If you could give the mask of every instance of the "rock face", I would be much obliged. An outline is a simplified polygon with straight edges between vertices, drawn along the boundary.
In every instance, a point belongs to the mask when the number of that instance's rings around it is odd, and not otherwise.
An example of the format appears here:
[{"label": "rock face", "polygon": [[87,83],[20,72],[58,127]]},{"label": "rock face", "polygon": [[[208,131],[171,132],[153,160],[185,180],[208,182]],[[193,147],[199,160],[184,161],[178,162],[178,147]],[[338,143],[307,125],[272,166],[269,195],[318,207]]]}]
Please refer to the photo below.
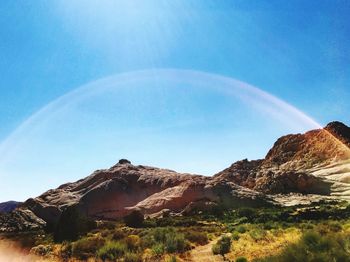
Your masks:
[{"label": "rock face", "polygon": [[76,205],[80,211],[89,217],[100,219],[113,219],[123,217],[134,210],[140,210],[146,215],[151,215],[167,209],[175,213],[188,212],[195,203],[204,201],[227,207],[252,206],[263,206],[270,205],[273,201],[262,194],[238,185],[228,180],[188,174],[181,174],[171,170],[142,166],[134,166],[128,161],[123,160],[111,168],[103,170],[98,170],[86,178],[73,183],[67,183],[54,190],[50,190],[35,199],[29,199],[18,209],[28,209],[35,213],[38,217],[50,223],[56,223],[61,213],[67,206]]},{"label": "rock face", "polygon": [[251,161],[245,160],[239,161],[212,177],[188,174],[181,174],[171,170],[139,165],[132,165],[130,161],[123,159],[109,169],[98,170],[89,176],[76,182],[62,185],[56,189],[49,190],[38,197],[29,199],[6,217],[8,222],[16,218],[22,221],[26,213],[29,221],[34,221],[37,216],[37,224],[41,226],[45,223],[56,223],[64,210],[69,206],[75,205],[81,213],[91,218],[100,219],[115,219],[125,216],[134,210],[138,210],[148,216],[153,216],[172,213],[187,214],[195,210],[203,210],[218,207],[229,208],[243,206],[263,206],[276,204],[277,194],[284,194],[283,204],[298,204],[298,198],[305,202],[305,197],[293,197],[293,193],[332,196],[337,196],[350,199],[350,161],[349,163],[350,128],[339,122],[332,122],[323,129],[310,131],[304,134],[289,135],[279,138],[264,159]]}]

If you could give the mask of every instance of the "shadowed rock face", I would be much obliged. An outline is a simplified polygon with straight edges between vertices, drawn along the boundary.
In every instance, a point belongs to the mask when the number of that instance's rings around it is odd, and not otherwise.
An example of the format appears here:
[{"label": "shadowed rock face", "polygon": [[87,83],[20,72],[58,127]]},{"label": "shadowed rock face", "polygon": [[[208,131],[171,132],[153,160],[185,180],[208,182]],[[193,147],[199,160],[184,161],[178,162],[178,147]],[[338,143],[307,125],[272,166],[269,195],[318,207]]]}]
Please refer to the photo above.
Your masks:
[{"label": "shadowed rock face", "polygon": [[[331,122],[326,128],[312,131],[302,134],[284,136],[277,140],[273,147],[268,153],[265,159],[252,161],[245,160],[239,161],[212,177],[188,174],[182,174],[171,170],[139,165],[135,166],[125,159],[120,160],[116,165],[108,169],[98,170],[89,176],[76,182],[62,185],[56,189],[49,190],[40,196],[26,201],[14,212],[27,212],[49,223],[56,223],[62,212],[69,206],[75,205],[80,212],[91,218],[114,219],[123,217],[134,210],[139,210],[146,215],[152,216],[166,212],[181,213],[190,213],[192,209],[204,209],[219,205],[225,208],[244,206],[262,206],[274,204],[275,194],[301,193],[306,194],[331,195],[345,197],[350,196],[350,177],[349,151],[346,145],[350,144],[350,135],[349,128],[340,122]],[[291,202],[298,204],[291,196]]]}]

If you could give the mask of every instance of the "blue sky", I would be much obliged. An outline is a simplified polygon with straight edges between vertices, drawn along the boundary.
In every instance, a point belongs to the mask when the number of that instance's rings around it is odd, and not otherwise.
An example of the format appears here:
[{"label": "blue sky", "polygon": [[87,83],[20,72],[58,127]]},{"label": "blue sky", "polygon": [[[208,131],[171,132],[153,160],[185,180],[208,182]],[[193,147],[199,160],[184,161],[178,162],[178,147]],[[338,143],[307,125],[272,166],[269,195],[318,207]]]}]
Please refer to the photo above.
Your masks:
[{"label": "blue sky", "polygon": [[[50,102],[84,84],[110,75],[143,69],[162,68],[174,68],[204,71],[232,77],[251,84],[288,102],[322,124],[338,119],[349,124],[350,98],[350,21],[348,17],[350,10],[350,1],[306,1],[200,1],[190,0],[176,1],[130,1],[22,1],[2,0],[0,6],[0,141],[4,140],[26,119]],[[276,139],[274,132],[265,139],[264,149]],[[205,109],[208,99],[202,99],[200,107]],[[247,150],[247,157],[259,155]],[[49,181],[44,186],[48,187]]]}]

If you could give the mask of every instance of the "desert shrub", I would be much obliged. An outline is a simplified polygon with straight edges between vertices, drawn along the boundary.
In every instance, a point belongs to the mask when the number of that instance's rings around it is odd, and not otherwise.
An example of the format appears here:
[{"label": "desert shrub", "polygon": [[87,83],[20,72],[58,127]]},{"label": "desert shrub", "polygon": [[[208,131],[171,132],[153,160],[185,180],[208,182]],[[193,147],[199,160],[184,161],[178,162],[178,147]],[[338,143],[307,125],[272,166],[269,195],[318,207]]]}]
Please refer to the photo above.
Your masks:
[{"label": "desert shrub", "polygon": [[330,231],[337,232],[341,231],[342,230],[342,226],[339,222],[335,221],[333,221],[329,223],[329,227]]},{"label": "desert shrub", "polygon": [[116,260],[119,258],[123,257],[126,252],[128,251],[127,248],[126,244],[121,242],[116,242],[110,241],[112,242],[108,242],[97,251],[97,257],[103,260]]},{"label": "desert shrub", "polygon": [[123,257],[124,257],[124,262],[142,262],[142,255],[137,253],[130,252],[126,252]]},{"label": "desert shrub", "polygon": [[213,254],[217,255],[219,254],[223,256],[229,252],[231,248],[231,238],[227,236],[223,236],[218,240],[216,244],[213,245],[212,250]]},{"label": "desert shrub", "polygon": [[157,224],[155,220],[151,219],[148,219],[143,221],[143,226],[147,228],[152,228],[157,227]]},{"label": "desert shrub", "polygon": [[164,254],[165,252],[165,248],[164,244],[160,243],[155,244],[153,247],[152,245],[152,250],[151,248],[153,254],[156,256],[160,256]]},{"label": "desert shrub", "polygon": [[263,259],[256,261],[275,262],[283,261],[286,262],[315,262],[313,261],[322,262],[334,261],[337,262],[350,262],[350,252],[348,247],[350,246],[350,235],[338,233],[332,233],[324,236],[319,233],[315,231],[309,231],[304,233],[298,243],[288,245],[279,255]]},{"label": "desert shrub", "polygon": [[237,227],[236,230],[237,232],[242,234],[246,232],[247,230],[245,226],[241,225]]},{"label": "desert shrub", "polygon": [[112,240],[117,240],[115,241],[122,239],[126,236],[125,232],[122,231],[124,230],[119,229],[115,229],[112,234]]},{"label": "desert shrub", "polygon": [[176,219],[175,218],[173,225],[177,227],[189,227],[197,225],[197,220],[195,218],[191,217],[180,217]]},{"label": "desert shrub", "polygon": [[174,233],[174,229],[172,228],[156,228],[153,232],[153,236],[155,241],[158,242],[165,242],[167,234],[172,234]]},{"label": "desert shrub", "polygon": [[156,242],[152,234],[150,233],[146,234],[141,237],[141,242],[143,247],[146,248],[151,248],[154,244],[155,246]]},{"label": "desert shrub", "polygon": [[168,262],[177,262],[178,261],[176,257],[176,256],[173,255],[171,256],[164,261]]},{"label": "desert shrub", "polygon": [[268,230],[274,229],[278,227],[274,222],[273,222],[270,221],[266,222],[262,224],[263,229]]},{"label": "desert shrub", "polygon": [[164,217],[156,220],[155,223],[157,227],[173,227],[171,226],[180,227],[186,227],[195,226],[197,223],[196,219],[195,219],[192,217],[174,217],[168,216],[170,217]]},{"label": "desert shrub", "polygon": [[261,240],[265,238],[267,233],[266,232],[266,231],[260,228],[255,228],[257,229],[254,229],[250,231],[249,232],[250,237],[254,240],[257,241]]},{"label": "desert shrub", "polygon": [[238,232],[234,231],[231,236],[232,240],[236,240],[235,241],[239,240],[240,236],[240,234]]},{"label": "desert shrub", "polygon": [[185,251],[190,249],[190,246],[188,242],[185,238],[183,234],[179,233],[171,232],[173,233],[167,234],[165,242],[165,248],[168,253],[184,252]]},{"label": "desert shrub", "polygon": [[88,237],[80,239],[72,244],[72,255],[80,259],[86,259],[90,257],[93,257],[98,249],[104,245],[105,241],[102,237],[96,236],[92,236],[94,237]]},{"label": "desert shrub", "polygon": [[278,215],[274,213],[268,212],[266,213],[261,213],[257,216],[255,217],[254,222],[257,223],[270,223],[274,221],[278,221],[279,219],[278,220]]},{"label": "desert shrub", "polygon": [[248,262],[248,260],[244,257],[239,257],[234,261],[237,262]]},{"label": "desert shrub", "polygon": [[141,245],[141,240],[139,236],[137,235],[131,235],[127,236],[124,240],[125,244],[126,244],[128,249],[134,251],[140,247]]},{"label": "desert shrub", "polygon": [[[153,253],[164,253],[165,250],[168,253],[184,252],[190,248],[190,245],[184,234],[178,232],[173,228],[158,228],[148,231],[147,235],[142,236],[142,243],[144,247],[152,247],[152,250],[156,251]],[[197,241],[200,238],[198,237]]]},{"label": "desert shrub", "polygon": [[303,230],[312,230],[314,227],[314,225],[310,223],[302,223],[298,226]]},{"label": "desert shrub", "polygon": [[250,219],[254,218],[257,214],[256,215],[256,210],[252,208],[244,207],[246,208],[241,208],[237,210],[237,216],[240,217],[245,217],[249,219]]},{"label": "desert shrub", "polygon": [[96,223],[92,220],[88,218],[83,214],[79,210],[77,206],[70,206],[63,211],[60,217],[58,222],[55,227],[54,236],[54,240],[58,242],[62,242],[64,240],[76,240],[79,236],[84,234],[96,227]]},{"label": "desert shrub", "polygon": [[124,217],[124,221],[127,226],[132,227],[139,228],[137,227],[142,227],[144,219],[144,216],[141,211],[137,210],[133,210],[131,213]]},{"label": "desert shrub", "polygon": [[208,243],[208,237],[206,233],[192,230],[190,230],[185,232],[185,238],[191,242],[194,243],[201,245],[204,245]]}]

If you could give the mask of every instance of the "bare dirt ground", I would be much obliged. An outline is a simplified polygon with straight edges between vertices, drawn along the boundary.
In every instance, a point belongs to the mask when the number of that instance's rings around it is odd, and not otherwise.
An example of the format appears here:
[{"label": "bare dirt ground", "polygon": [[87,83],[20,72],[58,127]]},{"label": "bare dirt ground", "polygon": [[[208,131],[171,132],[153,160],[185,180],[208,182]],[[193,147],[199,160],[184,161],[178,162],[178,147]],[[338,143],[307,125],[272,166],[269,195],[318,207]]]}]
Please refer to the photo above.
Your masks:
[{"label": "bare dirt ground", "polygon": [[200,262],[220,262],[224,261],[223,257],[220,255],[214,255],[212,251],[212,246],[217,242],[220,237],[218,237],[211,241],[207,244],[202,246],[198,246],[192,250],[191,251],[187,261]]}]

